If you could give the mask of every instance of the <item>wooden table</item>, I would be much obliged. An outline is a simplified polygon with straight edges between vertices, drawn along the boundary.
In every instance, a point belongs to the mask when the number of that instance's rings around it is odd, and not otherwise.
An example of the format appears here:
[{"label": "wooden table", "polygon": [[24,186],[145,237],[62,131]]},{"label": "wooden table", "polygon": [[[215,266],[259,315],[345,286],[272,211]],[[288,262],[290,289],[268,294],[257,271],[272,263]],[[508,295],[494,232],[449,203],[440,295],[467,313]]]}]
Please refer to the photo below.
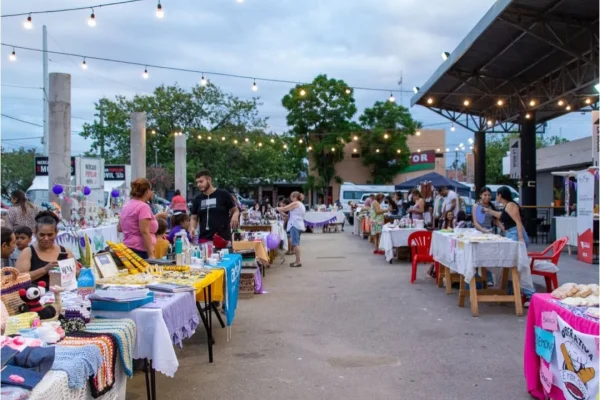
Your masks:
[{"label": "wooden table", "polygon": [[243,225],[239,227],[241,230],[249,232],[271,232],[273,226],[269,225]]}]

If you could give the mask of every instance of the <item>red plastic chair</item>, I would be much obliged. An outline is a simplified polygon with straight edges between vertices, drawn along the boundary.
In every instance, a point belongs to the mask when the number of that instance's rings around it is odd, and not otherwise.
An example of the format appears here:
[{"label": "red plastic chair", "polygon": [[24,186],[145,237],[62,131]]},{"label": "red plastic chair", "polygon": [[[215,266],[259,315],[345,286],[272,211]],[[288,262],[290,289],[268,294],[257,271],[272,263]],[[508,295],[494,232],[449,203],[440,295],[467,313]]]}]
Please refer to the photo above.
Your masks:
[{"label": "red plastic chair", "polygon": [[[557,273],[555,272],[540,271],[534,269],[534,265],[535,261],[542,260],[549,261],[558,266],[560,256],[569,239],[568,237],[564,237],[557,240],[542,252],[531,252],[527,254],[531,259],[530,267],[532,276],[533,275],[543,276],[545,279],[547,292],[549,293],[559,287],[558,282]],[[550,255],[550,250],[553,253]]]},{"label": "red plastic chair", "polygon": [[430,250],[432,238],[432,232],[428,231],[419,231],[411,234],[408,239],[408,244],[410,248],[412,264],[411,279],[411,285],[416,280],[417,268],[417,263],[435,263],[436,265],[436,275],[439,274],[439,269],[432,256],[430,254]]}]

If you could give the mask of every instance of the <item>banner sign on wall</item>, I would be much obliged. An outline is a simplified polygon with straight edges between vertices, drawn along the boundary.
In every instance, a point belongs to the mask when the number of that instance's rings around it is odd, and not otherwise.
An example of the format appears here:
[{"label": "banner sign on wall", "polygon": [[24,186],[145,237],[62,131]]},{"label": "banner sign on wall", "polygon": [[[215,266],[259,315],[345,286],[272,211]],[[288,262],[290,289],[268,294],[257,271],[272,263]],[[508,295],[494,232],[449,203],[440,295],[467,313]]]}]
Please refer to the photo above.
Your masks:
[{"label": "banner sign on wall", "polygon": [[104,181],[125,181],[126,169],[125,165],[106,165],[104,168]]},{"label": "banner sign on wall", "polygon": [[520,139],[510,139],[509,147],[510,169],[510,179],[521,179],[521,153],[520,149],[521,141]]},{"label": "banner sign on wall", "polygon": [[598,167],[599,163],[600,154],[599,156],[600,148],[600,124],[599,120],[600,116],[600,111],[594,109],[591,114],[592,114],[593,129],[592,134],[592,149],[593,153],[592,156],[593,164],[591,165]]},{"label": "banner sign on wall", "polygon": [[[49,162],[49,157],[45,156],[36,156],[35,159],[35,176],[49,176],[49,170],[48,172]],[[75,157],[71,157],[71,176],[75,176]]]},{"label": "banner sign on wall", "polygon": [[594,188],[595,184],[594,169],[585,170],[579,171],[577,175],[577,221],[578,249],[577,258],[582,261],[591,264],[593,259],[593,226],[594,220],[593,216],[594,200]]},{"label": "banner sign on wall", "polygon": [[430,150],[428,151],[411,153],[409,160],[410,166],[401,172],[404,173],[418,171],[434,169],[435,167],[436,154],[434,150]]}]

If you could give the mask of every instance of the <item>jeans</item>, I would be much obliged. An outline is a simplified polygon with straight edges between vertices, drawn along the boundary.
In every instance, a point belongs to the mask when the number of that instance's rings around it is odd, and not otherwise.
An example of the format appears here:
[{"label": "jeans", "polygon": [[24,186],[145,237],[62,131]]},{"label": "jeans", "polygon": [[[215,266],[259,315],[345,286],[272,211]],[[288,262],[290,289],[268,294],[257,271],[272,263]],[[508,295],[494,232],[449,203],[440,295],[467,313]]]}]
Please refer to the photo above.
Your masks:
[{"label": "jeans", "polygon": [[[511,240],[515,241],[519,241],[518,233],[518,229],[516,226],[509,229],[505,231],[505,237]],[[525,288],[521,288],[523,294],[529,298],[535,293],[535,292]],[[523,238],[527,247],[530,242],[529,238],[525,229],[523,229]],[[509,285],[508,290],[509,294],[512,294],[512,285]]]}]

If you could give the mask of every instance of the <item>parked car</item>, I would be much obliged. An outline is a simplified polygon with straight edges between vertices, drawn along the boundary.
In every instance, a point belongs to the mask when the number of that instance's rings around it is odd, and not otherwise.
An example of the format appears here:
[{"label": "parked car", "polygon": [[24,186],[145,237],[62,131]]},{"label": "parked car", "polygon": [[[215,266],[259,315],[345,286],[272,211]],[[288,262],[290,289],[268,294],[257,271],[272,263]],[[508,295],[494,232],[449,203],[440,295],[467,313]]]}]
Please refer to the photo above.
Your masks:
[{"label": "parked car", "polygon": [[236,196],[239,203],[246,206],[247,208],[251,208],[254,206],[255,202],[253,199],[247,199],[240,196],[239,194],[235,193],[235,197]]}]

